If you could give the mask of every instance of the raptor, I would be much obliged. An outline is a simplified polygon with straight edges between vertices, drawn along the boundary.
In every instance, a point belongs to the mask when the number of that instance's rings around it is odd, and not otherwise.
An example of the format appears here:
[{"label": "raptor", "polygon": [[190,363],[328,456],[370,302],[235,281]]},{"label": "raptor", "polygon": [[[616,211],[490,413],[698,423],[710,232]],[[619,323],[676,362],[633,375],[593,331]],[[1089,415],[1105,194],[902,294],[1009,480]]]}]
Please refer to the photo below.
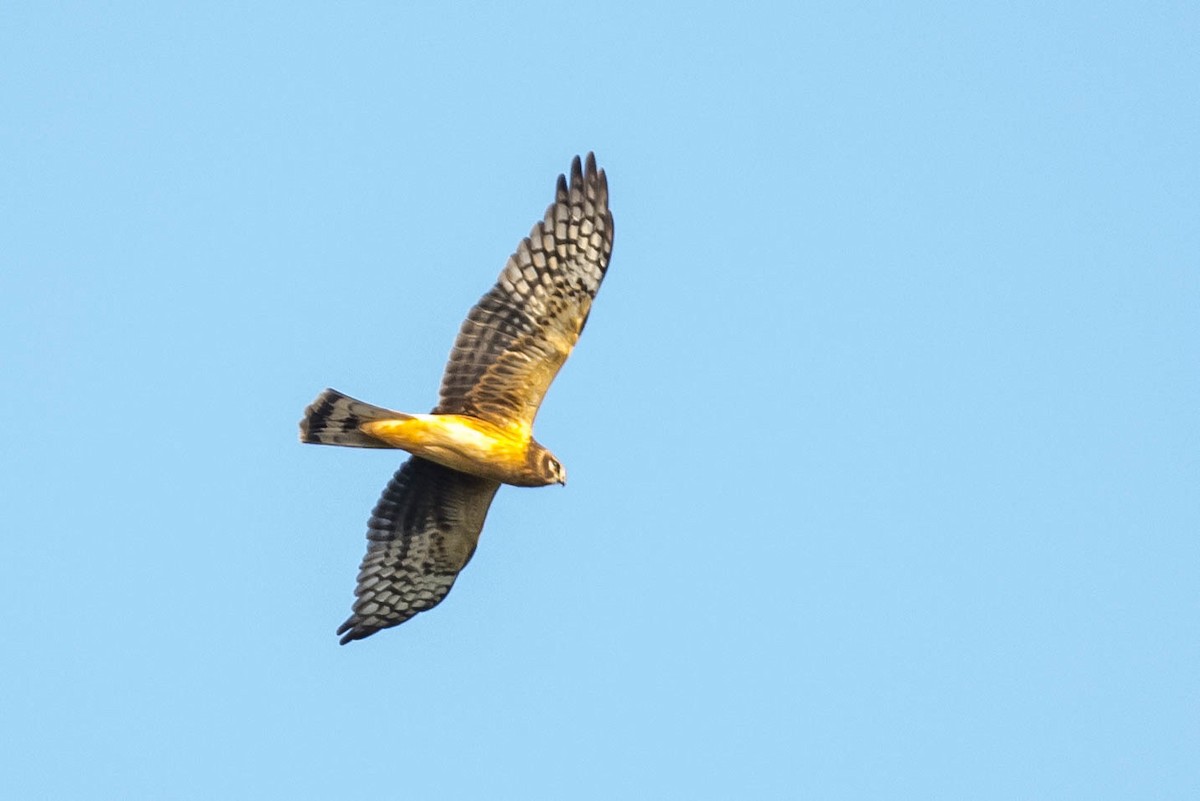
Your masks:
[{"label": "raptor", "polygon": [[342,645],[399,624],[441,602],[474,553],[491,501],[501,484],[532,487],[566,483],[566,471],[556,457],[532,436],[533,422],[547,390],[577,342],[609,264],[613,241],[613,218],[608,205],[607,179],[590,152],[584,162],[575,157],[568,177],[559,175],[553,203],[509,258],[496,283],[468,313],[449,356],[436,407],[428,414],[410,414],[384,409],[327,388],[305,411],[300,427],[301,442],[352,447],[402,449],[411,454],[388,483],[368,522],[367,551],[359,570],[352,614],[338,629]]}]

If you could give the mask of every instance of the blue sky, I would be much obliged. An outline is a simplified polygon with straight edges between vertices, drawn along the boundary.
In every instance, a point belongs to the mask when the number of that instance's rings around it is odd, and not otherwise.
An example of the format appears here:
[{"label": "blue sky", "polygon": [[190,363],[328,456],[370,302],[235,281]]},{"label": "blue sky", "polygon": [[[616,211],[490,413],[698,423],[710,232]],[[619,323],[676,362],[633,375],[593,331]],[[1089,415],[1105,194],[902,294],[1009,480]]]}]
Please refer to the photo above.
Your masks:
[{"label": "blue sky", "polygon": [[[1200,13],[1189,3],[646,4],[616,2],[583,8],[560,4],[11,4],[0,13],[0,369],[5,377],[0,615],[0,769],[7,797],[35,799],[622,798],[1194,799],[1200,791],[1200,495]],[[348,611],[369,510],[401,455],[299,445],[295,422],[326,385],[396,409],[427,410],[459,322],[551,199],[555,176],[589,148],[608,172],[616,224],[614,260],[581,343],[546,399],[537,434],[568,466],[569,487],[500,491],[474,559],[444,604],[395,630],[340,648],[333,633]]]}]

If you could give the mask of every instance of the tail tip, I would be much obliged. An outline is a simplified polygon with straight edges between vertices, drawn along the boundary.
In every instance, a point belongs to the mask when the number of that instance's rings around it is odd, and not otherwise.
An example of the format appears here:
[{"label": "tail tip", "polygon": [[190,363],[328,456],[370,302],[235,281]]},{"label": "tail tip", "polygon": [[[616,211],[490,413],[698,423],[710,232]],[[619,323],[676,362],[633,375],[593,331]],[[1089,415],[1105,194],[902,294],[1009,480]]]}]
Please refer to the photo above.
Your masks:
[{"label": "tail tip", "polygon": [[[299,439],[303,443],[323,444],[324,440],[322,434],[328,430],[331,424],[336,425],[337,421],[332,419],[337,403],[346,398],[344,394],[331,388],[326,388],[306,407],[303,417],[299,423]],[[350,421],[340,421],[345,423]]]}]

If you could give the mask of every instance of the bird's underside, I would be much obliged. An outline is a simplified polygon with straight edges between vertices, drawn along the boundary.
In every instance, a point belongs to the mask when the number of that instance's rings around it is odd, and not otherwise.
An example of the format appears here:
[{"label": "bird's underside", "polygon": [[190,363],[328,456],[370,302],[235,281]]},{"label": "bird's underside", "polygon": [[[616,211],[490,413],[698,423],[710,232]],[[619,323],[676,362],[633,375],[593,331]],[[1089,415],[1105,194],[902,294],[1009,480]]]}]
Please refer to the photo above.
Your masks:
[{"label": "bird's underside", "polygon": [[459,414],[408,414],[384,409],[349,397],[333,389],[327,389],[307,408],[301,424],[301,440],[308,443],[363,447],[400,449],[448,468],[481,478],[517,486],[543,486],[554,483],[565,483],[565,474],[544,463],[550,453],[521,429],[501,426],[475,416]]},{"label": "bird's underside", "polygon": [[307,408],[300,426],[302,442],[353,447],[400,448],[413,454],[388,483],[368,523],[368,549],[360,568],[352,615],[338,630],[343,644],[400,623],[442,601],[473,553],[493,496],[501,483],[532,487],[565,482],[565,472],[557,460],[532,437],[533,421],[548,387],[577,342],[608,265],[614,235],[605,176],[589,153],[585,165],[574,159],[569,182],[559,175],[555,201],[511,256],[493,288],[471,309],[461,328],[443,376],[439,402],[430,414],[402,414],[359,401],[328,389]]}]

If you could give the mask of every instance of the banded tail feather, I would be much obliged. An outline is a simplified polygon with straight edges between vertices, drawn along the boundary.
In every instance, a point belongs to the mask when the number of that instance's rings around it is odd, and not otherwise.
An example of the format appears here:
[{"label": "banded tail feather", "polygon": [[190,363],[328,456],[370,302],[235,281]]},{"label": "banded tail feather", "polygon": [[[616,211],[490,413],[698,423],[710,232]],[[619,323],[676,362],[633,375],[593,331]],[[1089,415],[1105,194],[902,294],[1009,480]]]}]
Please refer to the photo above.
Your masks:
[{"label": "banded tail feather", "polygon": [[371,421],[404,419],[408,416],[355,399],[333,389],[326,389],[305,410],[304,417],[300,422],[300,441],[306,443],[368,448],[391,448],[395,447],[360,431],[360,426]]}]

